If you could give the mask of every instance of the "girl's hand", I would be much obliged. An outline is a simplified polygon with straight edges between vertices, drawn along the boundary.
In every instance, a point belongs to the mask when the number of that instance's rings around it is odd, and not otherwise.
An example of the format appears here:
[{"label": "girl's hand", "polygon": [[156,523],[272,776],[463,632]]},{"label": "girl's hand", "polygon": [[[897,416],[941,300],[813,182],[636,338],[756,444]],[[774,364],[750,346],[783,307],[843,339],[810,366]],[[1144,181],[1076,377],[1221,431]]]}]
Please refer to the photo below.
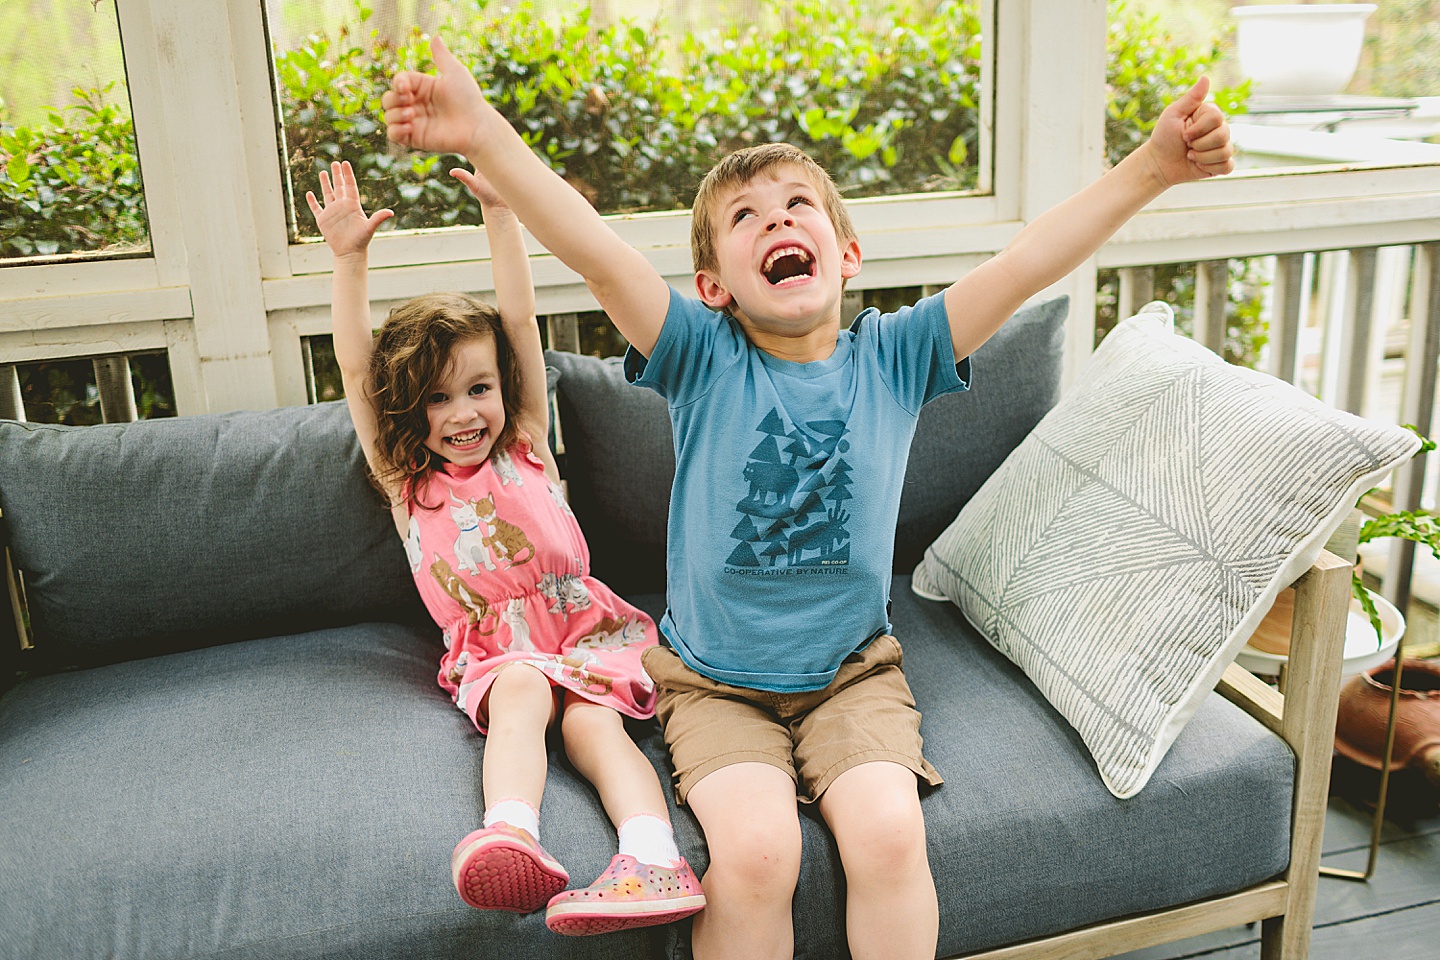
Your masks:
[{"label": "girl's hand", "polygon": [[1235,150],[1226,118],[1218,106],[1205,100],[1209,87],[1208,78],[1202,76],[1190,89],[1167,107],[1157,122],[1146,145],[1154,162],[1156,174],[1167,186],[1229,173],[1234,170]]},{"label": "girl's hand", "polygon": [[478,200],[487,211],[509,211],[509,206],[483,175],[463,168],[454,168],[449,171],[451,175],[464,184],[472,195]]},{"label": "girl's hand", "polygon": [[317,200],[313,191],[307,191],[306,200],[315,218],[317,226],[335,258],[339,259],[364,255],[379,225],[394,215],[390,209],[382,209],[367,217],[362,208],[355,176],[349,161],[332,163],[330,174],[322,170],[320,176],[323,204]]}]

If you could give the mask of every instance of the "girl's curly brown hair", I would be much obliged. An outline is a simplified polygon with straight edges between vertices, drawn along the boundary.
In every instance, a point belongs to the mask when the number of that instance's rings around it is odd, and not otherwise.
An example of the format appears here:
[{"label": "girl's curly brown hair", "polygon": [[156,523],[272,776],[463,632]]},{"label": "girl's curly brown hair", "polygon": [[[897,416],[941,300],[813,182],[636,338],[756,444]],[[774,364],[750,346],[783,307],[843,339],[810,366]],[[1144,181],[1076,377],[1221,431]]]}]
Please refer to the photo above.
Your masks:
[{"label": "girl's curly brown hair", "polygon": [[428,398],[442,378],[458,345],[474,339],[493,338],[501,380],[500,389],[507,423],[495,438],[490,455],[510,449],[518,440],[518,408],[522,373],[495,307],[462,293],[432,293],[413,299],[393,309],[377,333],[369,371],[370,398],[377,415],[377,486],[404,491],[406,497],[414,499],[430,473],[444,460],[424,445],[429,432],[427,409]]}]

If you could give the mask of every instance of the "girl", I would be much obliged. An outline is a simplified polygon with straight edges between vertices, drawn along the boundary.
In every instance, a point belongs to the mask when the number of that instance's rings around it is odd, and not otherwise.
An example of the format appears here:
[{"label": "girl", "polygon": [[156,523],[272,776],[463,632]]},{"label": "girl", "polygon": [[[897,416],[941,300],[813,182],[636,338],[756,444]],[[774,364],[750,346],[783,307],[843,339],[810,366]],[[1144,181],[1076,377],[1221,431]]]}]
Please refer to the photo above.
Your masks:
[{"label": "girl", "polygon": [[[654,622],[588,575],[588,548],[559,488],[558,471],[548,447],[547,389],[527,255],[517,218],[484,179],[463,169],[450,171],[479,199],[491,246],[498,310],[461,293],[425,295],[394,309],[372,341],[367,280],[368,243],[392,210],[365,215],[348,161],[320,174],[322,202],[310,191],[305,198],[334,257],[332,300],[334,344],[352,420],[375,481],[387,498],[422,597],[442,630],[447,650],[440,663],[439,682],[487,739],[482,778],[486,808],[482,827],[462,839],[452,855],[452,878],[462,899],[475,908],[531,912],[546,904],[546,926],[560,934],[583,935],[668,922],[696,912],[705,904],[699,883],[675,846],[660,779],[623,727],[621,714],[642,719],[653,715],[654,687],[640,665],[640,652],[657,641]],[[575,766],[595,786],[619,833],[619,853],[590,888],[565,892],[569,874],[539,845],[539,811],[547,767],[545,732],[558,716],[565,749]]]}]

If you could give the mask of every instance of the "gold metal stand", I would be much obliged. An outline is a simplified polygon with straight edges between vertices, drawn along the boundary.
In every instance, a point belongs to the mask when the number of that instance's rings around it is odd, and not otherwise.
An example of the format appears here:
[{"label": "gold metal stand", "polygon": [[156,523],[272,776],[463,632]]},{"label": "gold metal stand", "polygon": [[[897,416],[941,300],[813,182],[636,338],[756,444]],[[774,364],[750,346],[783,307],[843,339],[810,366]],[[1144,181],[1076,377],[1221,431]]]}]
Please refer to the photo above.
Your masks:
[{"label": "gold metal stand", "polygon": [[1376,805],[1372,819],[1372,828],[1367,863],[1364,871],[1359,871],[1323,866],[1319,868],[1319,875],[1367,883],[1375,873],[1380,845],[1388,791],[1388,784],[1393,765],[1393,750],[1402,678],[1405,638],[1403,633],[1396,646],[1390,703]]}]

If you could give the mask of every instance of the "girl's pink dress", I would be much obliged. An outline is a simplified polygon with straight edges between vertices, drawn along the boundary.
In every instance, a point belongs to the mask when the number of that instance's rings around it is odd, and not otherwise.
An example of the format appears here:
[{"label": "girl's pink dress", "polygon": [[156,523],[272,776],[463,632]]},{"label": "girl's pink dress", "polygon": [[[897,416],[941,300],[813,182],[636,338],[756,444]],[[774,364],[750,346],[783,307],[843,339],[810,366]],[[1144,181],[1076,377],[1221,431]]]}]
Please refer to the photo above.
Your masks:
[{"label": "girl's pink dress", "polygon": [[422,599],[443,632],[446,652],[440,663],[439,682],[483,734],[486,726],[478,708],[499,670],[516,661],[534,664],[559,687],[638,719],[654,715],[655,687],[641,665],[641,652],[658,641],[654,621],[589,575],[589,554],[585,539],[559,488],[548,481],[540,461],[524,442],[476,467],[446,466],[430,475],[411,504],[406,550]]}]

